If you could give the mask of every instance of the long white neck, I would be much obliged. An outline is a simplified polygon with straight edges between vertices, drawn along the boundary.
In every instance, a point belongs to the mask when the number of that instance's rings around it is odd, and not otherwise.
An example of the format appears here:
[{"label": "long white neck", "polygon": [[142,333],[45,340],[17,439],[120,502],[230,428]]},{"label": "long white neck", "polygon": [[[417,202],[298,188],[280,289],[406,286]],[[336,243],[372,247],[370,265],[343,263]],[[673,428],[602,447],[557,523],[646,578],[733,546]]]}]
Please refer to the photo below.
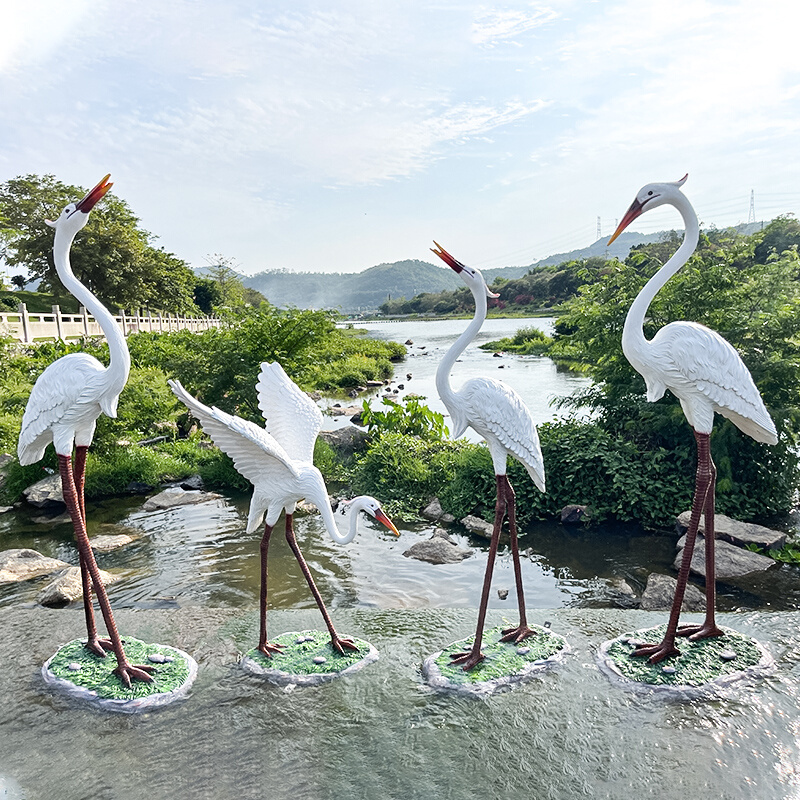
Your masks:
[{"label": "long white neck", "polygon": [[56,270],[63,285],[92,315],[101,327],[109,346],[110,362],[107,372],[110,383],[119,384],[118,392],[122,390],[127,380],[130,369],[130,356],[124,336],[114,318],[93,293],[76,278],[70,264],[69,253],[74,235],[56,229],[53,253]]},{"label": "long white neck", "polygon": [[324,524],[329,535],[337,544],[344,545],[348,544],[355,538],[358,528],[358,509],[352,508],[349,514],[349,528],[346,534],[341,533],[337,524],[337,518],[338,514],[334,514],[330,506],[326,491],[318,497],[309,498],[318,508],[322,517]]},{"label": "long white neck", "polygon": [[696,214],[690,203],[682,193],[677,193],[677,196],[669,201],[679,212],[683,219],[685,230],[684,241],[673,255],[646,284],[631,305],[625,320],[622,337],[623,351],[630,361],[647,346],[648,342],[644,335],[643,326],[647,310],[658,292],[680,269],[688,260],[696,248],[699,237],[699,226]]},{"label": "long white neck", "polygon": [[458,419],[458,405],[456,401],[455,394],[450,384],[450,374],[456,361],[480,330],[485,320],[487,312],[487,298],[485,288],[481,290],[470,287],[475,301],[476,309],[473,319],[442,359],[436,373],[436,387],[439,395],[449,412],[457,430],[461,429],[462,420]]}]

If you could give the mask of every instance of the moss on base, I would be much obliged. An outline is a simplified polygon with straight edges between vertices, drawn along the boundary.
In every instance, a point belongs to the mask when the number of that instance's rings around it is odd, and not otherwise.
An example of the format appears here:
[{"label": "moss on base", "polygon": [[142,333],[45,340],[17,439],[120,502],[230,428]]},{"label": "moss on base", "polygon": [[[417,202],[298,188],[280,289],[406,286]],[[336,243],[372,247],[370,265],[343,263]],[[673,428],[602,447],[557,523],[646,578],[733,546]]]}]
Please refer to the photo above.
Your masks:
[{"label": "moss on base", "polygon": [[[152,682],[134,681],[131,688],[127,688],[113,672],[118,663],[112,651],[103,659],[84,648],[85,640],[74,640],[61,647],[45,665],[48,672],[58,680],[70,683],[102,700],[135,700],[163,694],[170,694],[184,687],[193,675],[193,666],[184,652],[166,645],[150,644],[131,637],[125,637],[122,641],[127,658],[132,665],[141,664],[153,667]],[[151,655],[161,656],[174,660],[156,664],[147,658]]]},{"label": "moss on base", "polygon": [[628,680],[653,686],[698,688],[727,677],[734,677],[749,669],[762,665],[767,655],[757,641],[748,636],[727,628],[722,628],[724,636],[693,642],[686,638],[679,638],[676,643],[682,655],[654,664],[649,664],[646,658],[631,656],[638,643],[657,644],[662,640],[668,626],[662,625],[657,627],[627,633],[604,644],[601,653],[614,671]]},{"label": "moss on base", "polygon": [[346,650],[344,654],[339,653],[331,647],[330,634],[326,631],[309,630],[300,632],[290,632],[284,633],[270,640],[270,644],[278,644],[284,647],[283,651],[268,657],[256,649],[251,650],[245,655],[265,670],[271,670],[297,676],[323,675],[340,672],[361,662],[371,650],[371,644],[361,639],[353,639],[359,650],[355,651]]},{"label": "moss on base", "polygon": [[461,666],[451,664],[450,656],[455,653],[470,650],[474,642],[474,636],[452,643],[435,658],[433,663],[442,677],[452,686],[466,686],[499,680],[525,672],[537,663],[553,657],[565,649],[567,640],[545,628],[533,626],[535,634],[518,644],[499,641],[502,635],[503,625],[484,631],[483,636],[482,648],[485,658],[470,671],[465,672]]}]

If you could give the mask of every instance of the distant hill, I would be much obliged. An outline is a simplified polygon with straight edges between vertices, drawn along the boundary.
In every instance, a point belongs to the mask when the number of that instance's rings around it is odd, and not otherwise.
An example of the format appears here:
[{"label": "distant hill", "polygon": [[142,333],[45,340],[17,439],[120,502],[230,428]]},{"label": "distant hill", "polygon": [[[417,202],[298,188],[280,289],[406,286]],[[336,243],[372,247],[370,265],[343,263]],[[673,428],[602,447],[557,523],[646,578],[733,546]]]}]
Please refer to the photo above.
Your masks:
[{"label": "distant hill", "polygon": [[[333,273],[293,272],[286,270],[271,270],[248,276],[240,276],[244,285],[258,290],[274,305],[281,307],[293,305],[299,308],[331,308],[350,313],[375,310],[388,299],[411,298],[423,292],[435,293],[460,287],[462,283],[449,268],[418,260],[378,264],[359,273]],[[481,270],[489,284],[498,277],[511,279],[520,277],[532,269],[595,256],[624,260],[633,246],[660,240],[665,231],[647,234],[625,231],[611,246],[607,246],[608,237],[603,237],[587,247],[563,253],[555,254],[526,266],[514,266]],[[763,222],[736,226],[735,231],[747,236],[763,227]]]},{"label": "distant hill", "polygon": [[456,275],[448,268],[417,260],[406,260],[401,262],[378,264],[359,273],[300,273],[283,270],[268,271],[242,277],[244,285],[258,290],[276,306],[294,305],[300,308],[338,308],[347,312],[376,309],[388,298],[412,297],[422,292],[437,292],[456,289],[460,284]]}]

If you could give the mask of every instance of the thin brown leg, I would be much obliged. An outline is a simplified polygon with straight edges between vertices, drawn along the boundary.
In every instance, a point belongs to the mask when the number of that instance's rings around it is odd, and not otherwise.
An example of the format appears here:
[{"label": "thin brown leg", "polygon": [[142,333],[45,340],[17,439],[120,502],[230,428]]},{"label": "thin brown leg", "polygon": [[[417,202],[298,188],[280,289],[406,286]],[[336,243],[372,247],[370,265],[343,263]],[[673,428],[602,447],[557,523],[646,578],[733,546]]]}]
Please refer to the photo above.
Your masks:
[{"label": "thin brown leg", "polygon": [[493,572],[507,500],[503,484],[504,476],[496,475],[497,494],[494,523],[485,573],[475,637],[471,650],[451,654],[451,664],[461,664],[464,671],[468,671],[482,661],[485,657],[481,650],[483,632]]},{"label": "thin brown leg", "polygon": [[114,672],[129,689],[133,678],[151,683],[152,679],[148,673],[155,670],[152,666],[131,665],[126,658],[118,631],[113,616],[105,587],[102,582],[99,571],[91,549],[86,531],[85,521],[80,511],[80,502],[75,484],[70,456],[59,455],[58,459],[64,499],[73,524],[79,554],[85,564],[94,587],[117,660],[117,665]]},{"label": "thin brown leg", "polygon": [[[93,589],[87,563],[79,550],[79,561],[82,585],[84,612],[87,630],[87,641],[85,645],[86,649],[100,657],[105,657],[106,651],[111,650],[113,646],[110,639],[102,639],[98,637],[92,603],[92,593]],[[85,470],[88,447],[84,446],[76,446],[72,472],[80,514],[83,521],[84,529],[86,525],[86,518],[84,492],[85,480]]]},{"label": "thin brown leg", "polygon": [[286,538],[289,545],[296,558],[325,622],[331,636],[331,647],[342,655],[346,649],[358,652],[359,648],[352,639],[340,637],[337,633],[310,571],[297,543],[293,528],[293,518],[291,514],[286,514]]},{"label": "thin brown leg", "polygon": [[695,490],[688,529],[675,594],[665,635],[661,643],[656,645],[647,645],[639,647],[631,654],[635,656],[647,656],[650,663],[657,663],[666,658],[681,654],[675,645],[678,622],[687,584],[701,514],[706,508],[709,488],[712,484],[712,477],[710,450],[710,435],[695,432],[698,455]]},{"label": "thin brown leg", "polygon": [[273,527],[266,523],[260,546],[261,568],[260,611],[260,630],[259,643],[257,649],[265,655],[271,658],[273,654],[280,653],[283,649],[281,645],[277,644],[270,644],[267,640],[267,624],[266,620],[267,612],[267,588],[268,566],[268,550],[270,538]]},{"label": "thin brown leg", "polygon": [[677,636],[686,636],[693,641],[725,635],[716,624],[715,617],[716,595],[715,562],[715,494],[716,468],[709,454],[711,482],[708,490],[704,512],[705,573],[706,591],[706,610],[705,619],[702,625],[682,626],[677,632]]},{"label": "thin brown leg", "polygon": [[518,543],[518,534],[515,513],[515,494],[506,474],[502,475],[508,521],[513,564],[514,565],[515,579],[519,613],[519,623],[517,627],[504,629],[502,633],[501,641],[519,643],[535,633],[533,629],[529,627],[527,621]]}]

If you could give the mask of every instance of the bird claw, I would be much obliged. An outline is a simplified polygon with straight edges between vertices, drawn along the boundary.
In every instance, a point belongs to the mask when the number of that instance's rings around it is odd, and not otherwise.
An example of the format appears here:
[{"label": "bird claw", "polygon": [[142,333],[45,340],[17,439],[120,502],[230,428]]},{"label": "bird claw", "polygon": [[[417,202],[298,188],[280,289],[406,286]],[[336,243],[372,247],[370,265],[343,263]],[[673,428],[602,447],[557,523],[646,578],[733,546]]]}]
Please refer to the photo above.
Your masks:
[{"label": "bird claw", "polygon": [[259,644],[256,649],[269,659],[274,655],[282,654],[284,646],[279,644],[273,644],[266,642],[263,644]]},{"label": "bird claw", "polygon": [[511,628],[503,629],[500,641],[503,642],[512,642],[517,644],[529,637],[535,635],[535,631],[526,625],[520,625],[515,628]]},{"label": "bird claw", "polygon": [[691,641],[698,641],[703,639],[724,636],[724,632],[718,628],[715,624],[704,623],[703,625],[691,625],[683,626],[677,630],[676,636],[686,637]]},{"label": "bird claw", "polygon": [[359,652],[359,648],[352,639],[333,636],[331,639],[331,645],[334,650],[343,656],[346,650],[350,650],[355,652]]},{"label": "bird claw", "polygon": [[459,652],[451,654],[450,657],[452,666],[461,665],[464,671],[468,671],[472,669],[485,658],[484,652],[479,651],[476,653],[472,651]]},{"label": "bird claw", "polygon": [[84,648],[95,655],[101,658],[105,658],[107,652],[113,650],[113,645],[110,639],[101,639],[96,637],[88,640],[84,643]]},{"label": "bird claw", "polygon": [[636,648],[630,655],[634,657],[648,657],[648,663],[655,664],[668,658],[681,655],[681,651],[674,646],[663,641],[659,644],[643,645]]},{"label": "bird claw", "polygon": [[156,667],[143,665],[134,665],[124,662],[116,667],[113,671],[113,674],[117,675],[122,682],[128,689],[132,689],[132,680],[139,680],[148,683],[152,682],[153,680],[149,673],[156,671]]}]

